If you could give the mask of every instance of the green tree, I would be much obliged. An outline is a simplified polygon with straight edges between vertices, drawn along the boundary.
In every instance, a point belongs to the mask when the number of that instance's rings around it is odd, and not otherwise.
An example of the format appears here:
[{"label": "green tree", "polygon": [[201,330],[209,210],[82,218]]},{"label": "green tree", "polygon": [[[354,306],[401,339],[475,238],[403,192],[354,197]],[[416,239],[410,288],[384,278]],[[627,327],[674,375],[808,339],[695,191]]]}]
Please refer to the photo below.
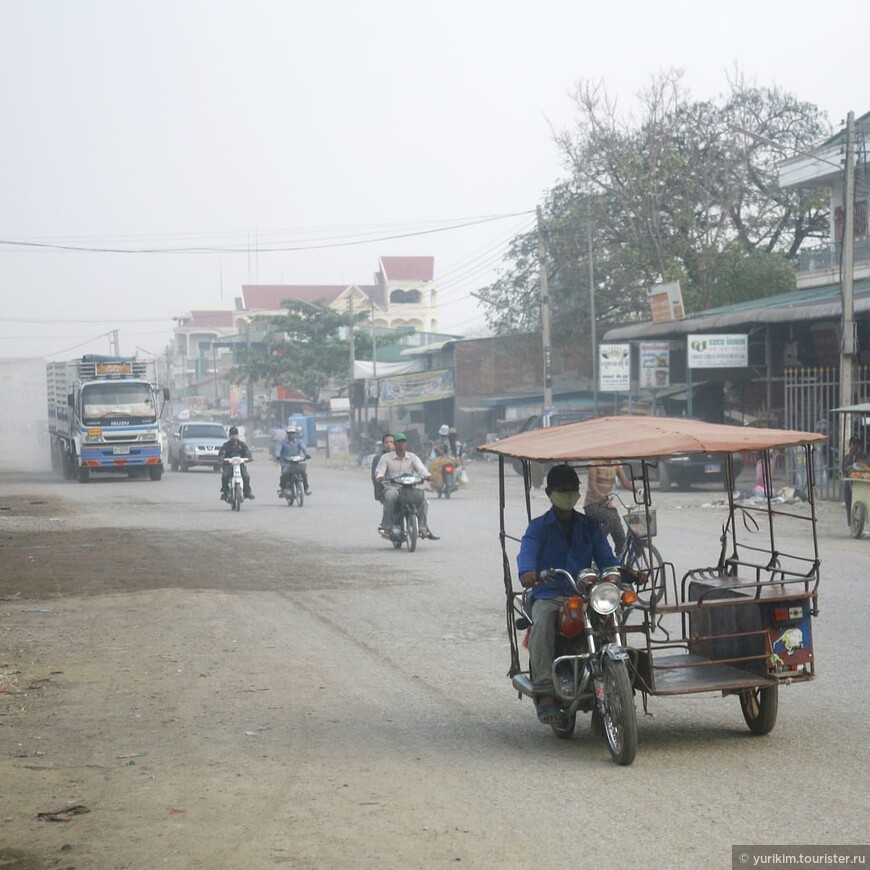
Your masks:
[{"label": "green tree", "polygon": [[[289,310],[283,315],[258,316],[256,320],[266,322],[268,327],[263,348],[254,352],[246,363],[230,370],[227,377],[233,382],[262,381],[269,385],[297,388],[316,401],[321,390],[333,379],[350,381],[349,340],[340,336],[345,333],[349,322],[348,315],[334,311],[324,303],[310,303],[289,299],[281,302]],[[354,329],[354,355],[356,359],[371,359],[371,340],[365,332]],[[367,318],[365,312],[354,315],[354,326]]]},{"label": "green tree", "polygon": [[[812,146],[831,132],[821,110],[776,88],[759,88],[737,73],[730,78],[726,94],[714,100],[694,101],[683,87],[680,72],[673,71],[657,76],[640,96],[638,117],[623,117],[601,84],[580,83],[575,91],[576,124],[555,137],[570,174],[548,192],[544,205],[549,251],[548,273],[555,334],[588,336],[589,304],[589,234],[592,238],[597,321],[601,327],[649,317],[645,288],[662,281],[680,280],[688,312],[790,290],[795,286],[791,262],[805,240],[824,236],[828,225],[827,202],[819,191],[779,190],[776,166],[783,157]],[[514,238],[507,266],[496,282],[482,290],[490,325],[499,332],[520,331],[539,326],[539,300],[536,232]]]}]

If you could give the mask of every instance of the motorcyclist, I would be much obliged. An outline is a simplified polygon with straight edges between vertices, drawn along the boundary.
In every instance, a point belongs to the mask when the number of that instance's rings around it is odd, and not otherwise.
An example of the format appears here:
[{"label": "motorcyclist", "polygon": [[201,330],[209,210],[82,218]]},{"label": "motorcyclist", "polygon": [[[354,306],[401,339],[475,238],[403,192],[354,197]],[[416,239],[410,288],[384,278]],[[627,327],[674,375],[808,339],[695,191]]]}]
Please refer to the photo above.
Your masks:
[{"label": "motorcyclist", "polygon": [[[380,534],[388,534],[393,525],[394,510],[399,496],[399,486],[391,483],[391,479],[405,473],[415,473],[425,480],[430,478],[429,472],[418,456],[407,451],[407,436],[403,433],[397,433],[394,437],[394,451],[381,455],[375,470],[375,479],[384,485],[383,513],[382,522],[378,529]],[[420,537],[438,541],[438,536],[432,534],[428,527],[428,503],[420,491],[421,502],[418,506],[422,525],[419,530]]]},{"label": "motorcyclist", "polygon": [[556,703],[552,677],[552,663],[555,657],[556,621],[562,602],[574,592],[560,576],[541,582],[540,572],[553,568],[564,569],[574,576],[594,562],[599,571],[618,564],[602,528],[598,522],[574,510],[579,497],[579,479],[575,470],[567,465],[556,465],[548,472],[545,492],[553,504],[550,510],[530,522],[523,536],[517,561],[520,584],[527,589],[526,598],[532,620],[529,648],[538,719],[547,725],[558,720],[560,712]]},{"label": "motorcyclist", "polygon": [[448,439],[449,429],[448,424],[442,424],[439,429],[438,434],[438,438],[433,444],[431,458],[433,459],[439,456],[450,456],[450,444]]},{"label": "motorcyclist", "polygon": [[371,465],[371,475],[374,491],[374,499],[382,503],[384,499],[384,484],[378,481],[376,475],[377,466],[382,455],[393,452],[394,448],[394,437],[392,433],[385,433],[382,437],[381,441],[382,447],[382,452],[373,457]]},{"label": "motorcyclist", "polygon": [[449,426],[447,436],[449,448],[449,455],[453,456],[464,468],[464,444],[458,438],[457,428]]},{"label": "motorcyclist", "polygon": [[[218,458],[222,463],[221,499],[225,501],[229,499],[229,483],[233,473],[232,465],[223,462],[226,458],[241,457],[253,462],[251,451],[245,442],[240,440],[238,428],[234,426],[229,429],[229,439],[219,449]],[[243,482],[243,493],[245,499],[254,500],[255,496],[251,491],[249,473],[245,464],[241,464],[240,469]]]},{"label": "motorcyclist", "polygon": [[[278,496],[283,497],[285,471],[292,458],[301,455],[307,460],[311,458],[301,437],[301,428],[291,423],[286,430],[286,437],[284,441],[279,442],[276,450],[275,457],[281,467],[281,473],[279,479]],[[312,495],[309,485],[307,467],[303,464],[301,473],[305,495]]]}]

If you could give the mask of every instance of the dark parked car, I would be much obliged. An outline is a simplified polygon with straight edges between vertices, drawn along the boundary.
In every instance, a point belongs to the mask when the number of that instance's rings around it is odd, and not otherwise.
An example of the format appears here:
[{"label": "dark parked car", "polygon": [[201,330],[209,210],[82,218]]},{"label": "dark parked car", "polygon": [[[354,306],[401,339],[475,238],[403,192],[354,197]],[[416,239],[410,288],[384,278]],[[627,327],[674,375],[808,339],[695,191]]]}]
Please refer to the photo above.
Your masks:
[{"label": "dark parked car", "polygon": [[[689,454],[660,460],[658,464],[658,478],[661,490],[669,490],[673,484],[679,489],[685,489],[693,484],[716,483],[724,488],[725,482],[727,455],[708,453],[706,454]],[[744,462],[740,454],[733,454],[733,470],[735,479],[743,472]]]}]

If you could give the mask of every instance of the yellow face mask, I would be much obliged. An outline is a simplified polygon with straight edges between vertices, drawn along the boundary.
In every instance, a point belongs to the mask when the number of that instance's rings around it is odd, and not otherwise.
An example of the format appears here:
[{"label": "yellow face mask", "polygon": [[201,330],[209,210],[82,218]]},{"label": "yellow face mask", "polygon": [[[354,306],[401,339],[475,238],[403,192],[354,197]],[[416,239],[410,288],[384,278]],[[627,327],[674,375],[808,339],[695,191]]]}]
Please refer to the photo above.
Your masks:
[{"label": "yellow face mask", "polygon": [[573,509],[579,500],[580,496],[579,490],[571,491],[554,491],[549,494],[549,497],[554,506],[559,509],[568,511]]}]

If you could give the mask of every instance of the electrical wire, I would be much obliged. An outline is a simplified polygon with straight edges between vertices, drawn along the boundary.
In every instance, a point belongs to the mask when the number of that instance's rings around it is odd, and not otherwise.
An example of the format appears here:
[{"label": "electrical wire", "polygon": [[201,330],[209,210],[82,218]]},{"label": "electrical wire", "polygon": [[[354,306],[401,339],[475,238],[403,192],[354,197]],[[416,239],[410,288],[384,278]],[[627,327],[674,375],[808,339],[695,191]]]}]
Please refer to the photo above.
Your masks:
[{"label": "electrical wire", "polygon": [[345,239],[329,237],[314,244],[273,244],[266,246],[221,246],[147,247],[136,248],[78,245],[58,243],[7,239],[0,239],[1,247],[88,253],[143,254],[225,254],[238,253],[249,255],[253,252],[259,254],[281,252],[293,252],[356,246],[373,243],[435,234],[465,228],[532,213],[527,211],[485,216],[459,221],[448,225],[413,231],[383,235],[376,237],[359,238],[359,232]]}]

